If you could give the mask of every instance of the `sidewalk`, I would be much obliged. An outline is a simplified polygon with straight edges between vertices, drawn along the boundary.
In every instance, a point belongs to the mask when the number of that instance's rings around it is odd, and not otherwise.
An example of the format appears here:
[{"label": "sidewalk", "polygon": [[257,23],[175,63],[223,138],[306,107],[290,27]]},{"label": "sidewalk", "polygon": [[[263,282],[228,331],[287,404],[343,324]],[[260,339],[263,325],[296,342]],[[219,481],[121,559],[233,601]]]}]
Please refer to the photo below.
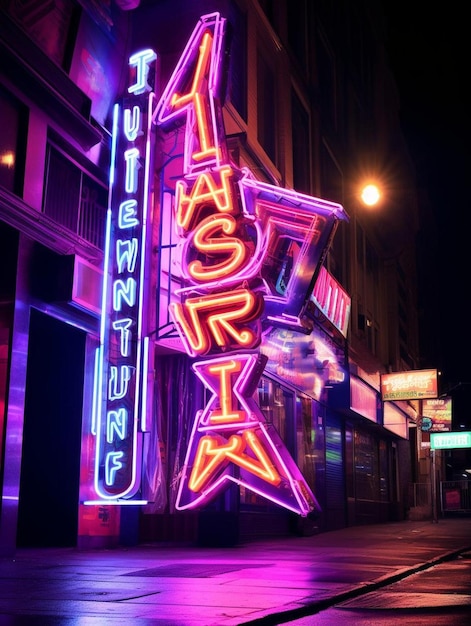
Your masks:
[{"label": "sidewalk", "polygon": [[14,559],[0,558],[0,626],[35,623],[42,626],[123,624],[182,626],[239,626],[243,624],[279,624],[307,613],[306,607],[326,608],[334,603],[377,588],[387,580],[396,580],[436,562],[440,562],[463,550],[471,550],[471,518],[450,518],[437,521],[408,521],[369,526],[360,526],[323,533],[312,537],[292,537],[246,544],[230,548],[208,548],[155,544],[109,550],[79,551],[72,549],[19,549]]}]

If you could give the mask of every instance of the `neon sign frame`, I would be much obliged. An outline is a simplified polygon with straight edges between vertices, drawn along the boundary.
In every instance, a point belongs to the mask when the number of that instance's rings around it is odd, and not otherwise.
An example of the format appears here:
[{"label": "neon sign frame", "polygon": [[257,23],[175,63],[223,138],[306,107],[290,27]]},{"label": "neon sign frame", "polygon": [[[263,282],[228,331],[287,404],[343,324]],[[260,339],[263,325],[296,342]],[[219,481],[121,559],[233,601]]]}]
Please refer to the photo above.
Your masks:
[{"label": "neon sign frame", "polygon": [[[338,221],[346,218],[342,206],[257,181],[247,169],[238,169],[229,161],[223,123],[220,88],[221,63],[226,22],[217,12],[201,17],[153,114],[154,122],[163,129],[185,123],[185,133],[182,178],[176,183],[174,212],[177,231],[182,240],[182,283],[169,305],[169,311],[187,354],[195,359],[193,370],[211,394],[206,407],[196,413],[176,498],[177,510],[193,509],[205,505],[232,481],[302,516],[321,507],[273,426],[267,423],[253,396],[266,361],[259,351],[264,324],[292,328],[305,333],[303,311]],[[279,262],[278,278],[273,280],[273,264]]]},{"label": "neon sign frame", "polygon": [[100,502],[127,504],[146,503],[134,498],[141,486],[142,436],[147,429],[147,415],[150,398],[148,386],[148,371],[153,359],[152,349],[146,333],[146,309],[145,288],[147,272],[148,227],[151,220],[149,194],[152,159],[151,141],[155,75],[150,70],[155,67],[156,55],[154,51],[146,49],[132,55],[129,59],[129,66],[135,77],[122,104],[116,104],[113,113],[112,151],[110,171],[110,189],[107,216],[104,273],[100,330],[100,346],[96,353],[94,397],[94,414],[92,420],[92,431],[96,439],[94,487],[99,500],[86,501],[88,505]]}]

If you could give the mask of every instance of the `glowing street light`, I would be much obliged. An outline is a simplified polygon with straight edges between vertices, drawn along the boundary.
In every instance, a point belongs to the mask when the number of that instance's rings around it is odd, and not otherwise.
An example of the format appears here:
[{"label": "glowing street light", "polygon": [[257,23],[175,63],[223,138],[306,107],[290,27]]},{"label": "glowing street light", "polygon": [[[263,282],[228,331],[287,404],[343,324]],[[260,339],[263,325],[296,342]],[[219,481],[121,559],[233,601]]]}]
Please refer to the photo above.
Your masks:
[{"label": "glowing street light", "polygon": [[368,184],[363,187],[361,194],[361,198],[365,205],[369,206],[373,206],[377,204],[381,196],[380,192],[378,188],[375,184]]}]

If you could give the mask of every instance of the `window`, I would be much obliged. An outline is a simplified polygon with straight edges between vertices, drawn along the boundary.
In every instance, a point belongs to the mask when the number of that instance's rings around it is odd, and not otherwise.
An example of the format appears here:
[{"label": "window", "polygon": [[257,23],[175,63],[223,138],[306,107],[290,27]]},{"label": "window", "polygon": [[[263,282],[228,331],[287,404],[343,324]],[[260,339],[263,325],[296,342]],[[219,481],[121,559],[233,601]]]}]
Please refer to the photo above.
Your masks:
[{"label": "window", "polygon": [[297,451],[296,458],[297,464],[307,482],[316,495],[321,489],[321,476],[323,475],[324,461],[324,429],[321,427],[324,421],[323,408],[321,404],[302,394],[296,396],[296,447]]},{"label": "window", "polygon": [[291,99],[292,121],[293,178],[293,185],[296,190],[306,193],[310,193],[310,144],[309,115],[295,91],[292,89]]},{"label": "window", "polygon": [[377,443],[371,434],[355,431],[354,440],[355,485],[356,496],[358,499],[371,500],[377,500],[379,496],[379,464]]},{"label": "window", "polygon": [[231,54],[229,72],[228,97],[233,106],[244,121],[247,122],[247,19],[245,14],[232,2],[230,12],[229,21],[233,27],[231,34],[232,38],[231,47]]},{"label": "window", "polygon": [[0,118],[2,121],[2,131],[0,134],[0,186],[17,195],[21,196],[23,190],[24,168],[26,145],[27,121],[27,109],[18,101],[12,96],[6,92],[0,90]]},{"label": "window", "polygon": [[78,22],[81,10],[78,4],[61,0],[46,2],[10,2],[10,15],[28,34],[38,47],[67,72],[70,64],[71,55],[77,31]]},{"label": "window", "polygon": [[323,199],[343,204],[344,200],[344,196],[343,189],[344,185],[342,173],[331,151],[327,145],[324,142],[321,147],[320,165],[321,167],[321,191]]},{"label": "window", "polygon": [[379,481],[380,497],[381,501],[385,502],[389,501],[389,497],[390,493],[388,481],[389,471],[389,461],[388,448],[386,442],[380,439],[379,446]]},{"label": "window", "polygon": [[337,281],[348,291],[347,277],[348,275],[345,266],[345,260],[349,258],[347,250],[348,241],[347,232],[348,224],[341,220],[337,225],[336,231],[328,253],[328,257],[327,268]]},{"label": "window", "polygon": [[302,0],[299,2],[288,2],[287,9],[288,42],[302,68],[306,68],[307,50],[307,31],[308,23],[307,4],[306,0]]},{"label": "window", "polygon": [[374,248],[368,239],[365,238],[365,252],[366,270],[374,280],[377,285],[379,278],[379,267],[380,263],[379,258]]},{"label": "window", "polygon": [[107,203],[107,188],[87,174],[77,165],[71,161],[59,150],[49,144],[47,150],[45,192],[43,206],[43,212],[58,223],[99,248],[103,249],[104,243]]},{"label": "window", "polygon": [[263,413],[267,422],[273,424],[276,429],[284,441],[289,445],[287,439],[293,420],[293,393],[267,377],[262,377],[259,382],[258,392],[255,393],[255,398]]},{"label": "window", "polygon": [[258,50],[257,65],[257,118],[258,140],[270,159],[276,166],[276,103],[275,76],[273,70],[262,53]]},{"label": "window", "polygon": [[365,268],[365,260],[364,239],[365,239],[363,229],[357,221],[356,223],[356,256],[358,264],[361,268]]},{"label": "window", "polygon": [[[259,382],[258,390],[255,391],[254,398],[263,413],[268,424],[272,424],[285,443],[291,454],[292,452],[294,443],[292,435],[294,420],[294,402],[295,400],[293,392],[266,377],[262,377]],[[277,510],[276,506],[268,500],[241,485],[240,490],[240,499],[241,509],[248,509],[260,511],[266,511]]]},{"label": "window", "polygon": [[321,118],[323,123],[330,129],[335,129],[337,116],[336,105],[336,88],[335,65],[333,56],[325,42],[318,38],[317,55],[318,83],[321,106]]},{"label": "window", "polygon": [[274,27],[275,23],[275,0],[259,0],[260,5],[271,25]]}]

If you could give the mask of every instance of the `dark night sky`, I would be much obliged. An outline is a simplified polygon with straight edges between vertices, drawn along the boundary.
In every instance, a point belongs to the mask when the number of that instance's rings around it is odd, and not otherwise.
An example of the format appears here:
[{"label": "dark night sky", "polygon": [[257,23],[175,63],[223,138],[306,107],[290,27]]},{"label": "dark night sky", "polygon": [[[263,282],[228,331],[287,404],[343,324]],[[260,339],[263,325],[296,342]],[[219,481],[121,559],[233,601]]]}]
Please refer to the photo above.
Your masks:
[{"label": "dark night sky", "polygon": [[391,66],[398,86],[401,104],[401,122],[416,170],[419,186],[428,198],[437,222],[436,238],[432,238],[428,228],[421,228],[426,244],[422,259],[426,261],[424,271],[420,276],[423,298],[421,309],[423,326],[427,323],[426,345],[432,360],[425,367],[438,367],[443,373],[444,388],[460,382],[471,382],[469,300],[471,264],[469,258],[471,243],[468,237],[470,204],[469,198],[471,133],[470,111],[466,108],[470,71],[469,62],[471,58],[469,47],[471,37],[464,11],[458,9],[456,4],[447,5],[412,0],[407,3],[383,0],[388,26],[387,48]]}]

